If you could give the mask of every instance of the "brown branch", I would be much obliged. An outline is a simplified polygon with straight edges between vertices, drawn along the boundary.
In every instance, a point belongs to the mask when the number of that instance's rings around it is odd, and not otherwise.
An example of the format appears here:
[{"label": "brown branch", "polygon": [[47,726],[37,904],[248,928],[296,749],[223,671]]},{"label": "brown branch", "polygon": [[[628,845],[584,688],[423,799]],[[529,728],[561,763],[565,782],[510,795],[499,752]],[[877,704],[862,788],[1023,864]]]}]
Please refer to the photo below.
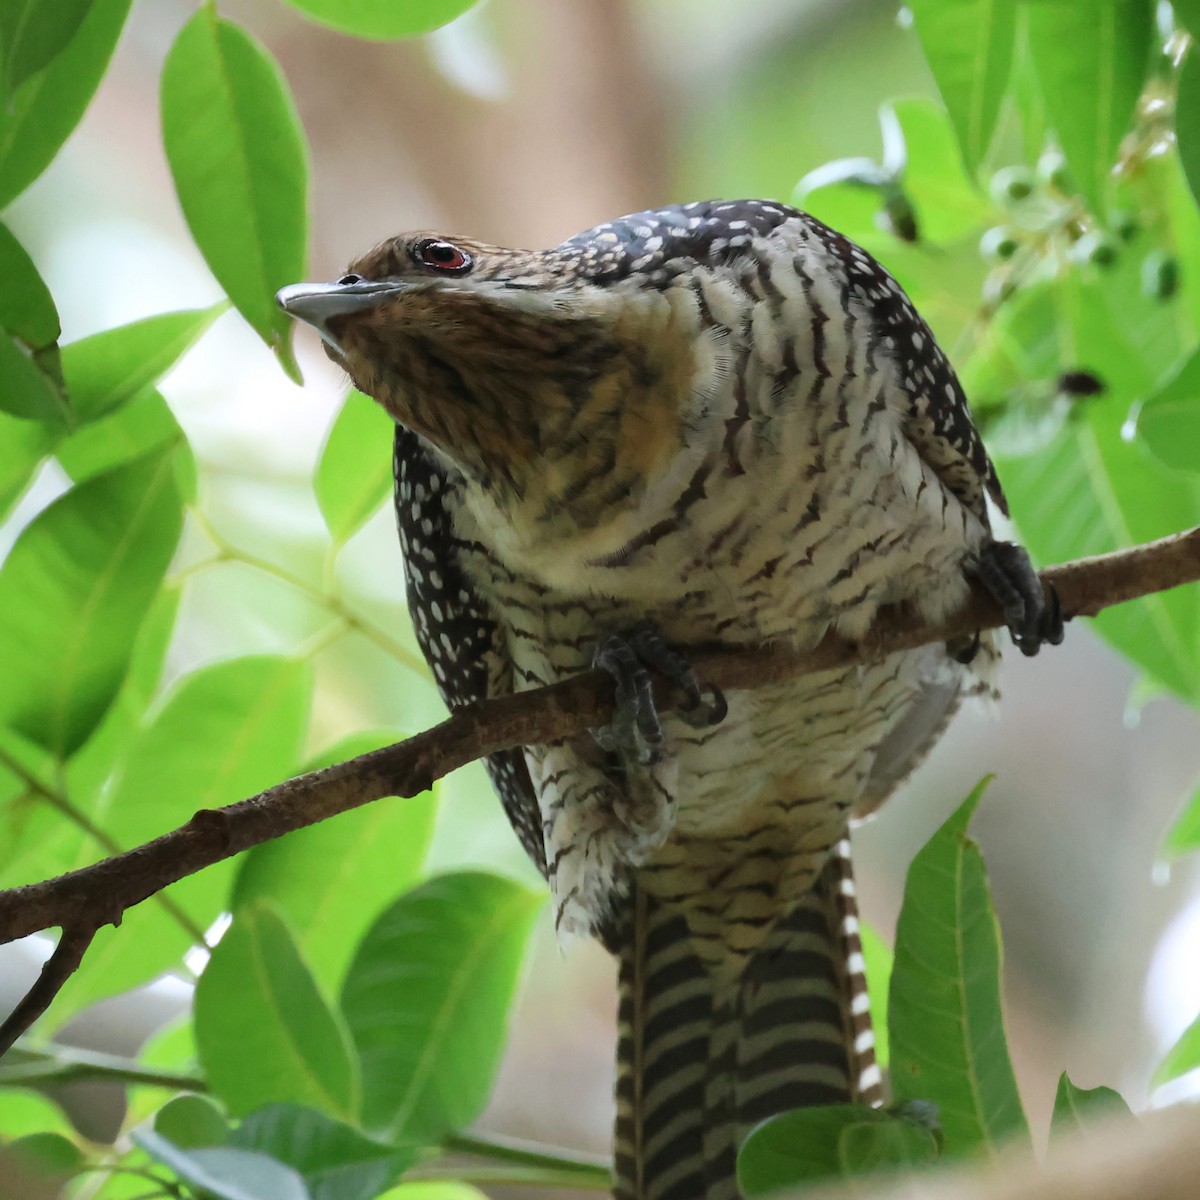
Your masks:
[{"label": "brown branch", "polygon": [[[464,707],[439,725],[408,740],[283,783],[224,809],[199,811],[187,824],[150,842],[54,879],[0,892],[0,944],[55,926],[63,930],[60,946],[29,995],[0,1028],[1,1054],[43,1010],[75,968],[93,934],[105,924],[119,924],[124,912],[182,878],[261,843],[386,796],[415,797],[442,776],[474,760],[509,748],[570,738],[611,720],[613,705],[612,680],[603,672],[591,671],[556,684]],[[809,673],[872,660],[926,643],[962,637],[1003,624],[996,602],[978,588],[965,608],[951,620],[932,628],[905,611],[882,614],[869,640],[858,644],[830,635],[808,651],[779,646],[701,652],[691,656],[700,679],[724,689],[753,688]],[[1200,528],[1124,551],[1071,563],[1043,572],[1042,581],[1056,588],[1066,616],[1093,616],[1107,606],[1200,579],[1200,532]],[[663,689],[659,702],[670,708],[673,696]]]}]

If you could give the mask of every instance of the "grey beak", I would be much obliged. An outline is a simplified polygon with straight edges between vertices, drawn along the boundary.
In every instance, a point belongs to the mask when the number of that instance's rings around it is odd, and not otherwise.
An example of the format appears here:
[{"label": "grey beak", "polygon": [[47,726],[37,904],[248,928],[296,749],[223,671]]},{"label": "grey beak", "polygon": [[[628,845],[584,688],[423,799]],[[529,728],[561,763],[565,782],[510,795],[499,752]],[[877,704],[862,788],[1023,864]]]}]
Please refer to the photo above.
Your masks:
[{"label": "grey beak", "polygon": [[325,342],[336,350],[342,349],[327,326],[330,319],[368,310],[387,297],[404,291],[407,285],[398,281],[374,281],[358,279],[353,282],[341,283],[303,283],[286,286],[276,293],[276,302],[288,314],[313,326]]}]

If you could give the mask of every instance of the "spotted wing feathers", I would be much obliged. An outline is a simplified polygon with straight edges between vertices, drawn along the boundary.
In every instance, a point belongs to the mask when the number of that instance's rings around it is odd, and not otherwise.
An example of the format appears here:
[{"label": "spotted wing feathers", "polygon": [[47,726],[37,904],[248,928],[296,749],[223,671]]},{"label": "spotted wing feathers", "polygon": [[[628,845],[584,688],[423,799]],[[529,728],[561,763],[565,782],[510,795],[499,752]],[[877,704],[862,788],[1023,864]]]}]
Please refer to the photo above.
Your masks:
[{"label": "spotted wing feathers", "polygon": [[[434,676],[439,692],[451,710],[487,697],[512,691],[511,670],[501,646],[500,630],[495,617],[464,575],[457,557],[458,540],[452,527],[449,503],[453,483],[447,470],[415,433],[397,425],[394,444],[395,509],[405,568],[408,605],[418,642]],[[546,867],[540,815],[523,752],[517,749],[490,756],[484,762],[507,815],[527,852],[544,874]]]}]

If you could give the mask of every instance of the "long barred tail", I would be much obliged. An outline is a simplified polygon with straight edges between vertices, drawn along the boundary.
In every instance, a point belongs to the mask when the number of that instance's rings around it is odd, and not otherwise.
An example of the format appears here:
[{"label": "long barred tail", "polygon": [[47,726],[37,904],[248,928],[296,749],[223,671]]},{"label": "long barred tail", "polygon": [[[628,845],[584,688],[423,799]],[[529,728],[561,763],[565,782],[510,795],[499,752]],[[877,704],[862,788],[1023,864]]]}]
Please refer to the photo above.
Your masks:
[{"label": "long barred tail", "polygon": [[741,1140],[758,1121],[792,1108],[857,1100],[880,1103],[882,1081],[875,1061],[848,841],[837,845],[811,892],[782,918],[734,982],[719,981],[696,953],[685,918],[640,891],[634,895],[621,942],[617,1106],[614,1146],[614,1200],[737,1200],[734,1159]]}]

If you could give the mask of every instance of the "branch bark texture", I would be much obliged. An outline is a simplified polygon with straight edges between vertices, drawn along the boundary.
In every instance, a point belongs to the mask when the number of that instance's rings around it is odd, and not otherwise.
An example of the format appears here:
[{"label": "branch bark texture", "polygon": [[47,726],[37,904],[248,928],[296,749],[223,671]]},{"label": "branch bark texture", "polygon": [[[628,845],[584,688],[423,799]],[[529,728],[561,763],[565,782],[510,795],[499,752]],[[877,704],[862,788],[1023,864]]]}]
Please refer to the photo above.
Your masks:
[{"label": "branch bark texture", "polygon": [[[0,892],[0,944],[53,927],[62,928],[61,951],[52,956],[31,992],[0,1028],[0,1055],[41,1014],[78,963],[95,932],[106,924],[119,924],[124,912],[178,880],[263,842],[380,798],[415,796],[458,767],[505,749],[573,737],[609,721],[613,712],[613,683],[607,674],[593,670],[560,683],[464,707],[437,726],[406,741],[282,783],[229,807],[197,812],[187,824],[139,847],[50,880]],[[998,605],[979,588],[964,610],[935,629],[903,610],[883,614],[868,640],[856,643],[831,635],[809,650],[770,644],[749,649],[700,651],[691,655],[700,680],[726,690],[758,687],[810,673],[878,659],[925,643],[963,637],[1004,623]],[[1067,564],[1042,573],[1043,582],[1057,590],[1066,617],[1092,616],[1109,606],[1200,579],[1200,532],[1199,528],[1127,550]],[[674,697],[666,686],[656,698],[669,709]]]}]

